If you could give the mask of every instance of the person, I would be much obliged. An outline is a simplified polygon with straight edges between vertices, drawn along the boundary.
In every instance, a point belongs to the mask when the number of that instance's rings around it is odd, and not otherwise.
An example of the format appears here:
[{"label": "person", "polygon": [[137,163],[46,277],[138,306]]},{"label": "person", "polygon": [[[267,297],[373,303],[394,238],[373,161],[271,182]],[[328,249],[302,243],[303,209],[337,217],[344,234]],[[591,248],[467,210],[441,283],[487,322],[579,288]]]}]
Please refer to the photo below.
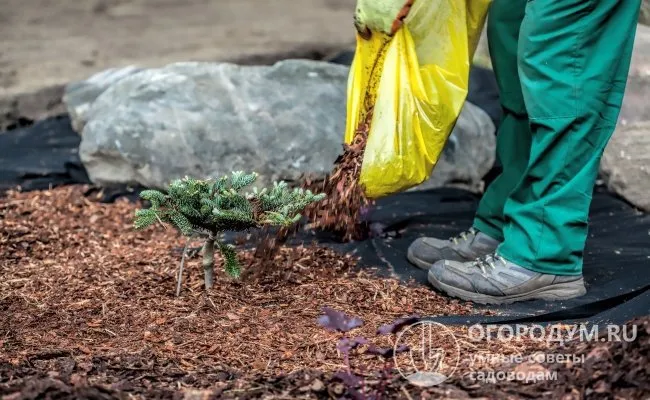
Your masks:
[{"label": "person", "polygon": [[428,280],[436,288],[452,296],[482,304],[504,304],[531,299],[560,300],[580,296],[586,293],[582,272],[584,248],[588,229],[588,213],[601,156],[617,122],[627,81],[641,0],[493,0],[488,14],[487,31],[490,52],[504,114],[497,136],[497,156],[503,171],[487,188],[479,204],[472,228],[449,240],[421,238],[412,243],[408,251],[408,259],[417,266],[428,270]]}]

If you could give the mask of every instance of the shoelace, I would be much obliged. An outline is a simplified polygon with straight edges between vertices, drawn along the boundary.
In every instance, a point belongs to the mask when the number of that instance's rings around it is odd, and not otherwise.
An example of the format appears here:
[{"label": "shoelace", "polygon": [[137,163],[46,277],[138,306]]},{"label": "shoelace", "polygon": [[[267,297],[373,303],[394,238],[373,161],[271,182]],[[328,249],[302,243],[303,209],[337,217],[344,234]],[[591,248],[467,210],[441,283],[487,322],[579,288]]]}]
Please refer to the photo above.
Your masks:
[{"label": "shoelace", "polygon": [[449,240],[453,242],[454,244],[458,244],[460,239],[464,241],[468,240],[469,239],[468,235],[476,235],[476,231],[474,228],[470,228],[468,231],[461,232],[460,234],[454,237],[451,237]]},{"label": "shoelace", "polygon": [[498,255],[494,254],[489,254],[482,257],[477,258],[472,264],[480,268],[484,276],[488,275],[487,274],[487,268],[495,269],[496,267],[495,263],[499,262],[500,263],[505,263],[504,259]]}]

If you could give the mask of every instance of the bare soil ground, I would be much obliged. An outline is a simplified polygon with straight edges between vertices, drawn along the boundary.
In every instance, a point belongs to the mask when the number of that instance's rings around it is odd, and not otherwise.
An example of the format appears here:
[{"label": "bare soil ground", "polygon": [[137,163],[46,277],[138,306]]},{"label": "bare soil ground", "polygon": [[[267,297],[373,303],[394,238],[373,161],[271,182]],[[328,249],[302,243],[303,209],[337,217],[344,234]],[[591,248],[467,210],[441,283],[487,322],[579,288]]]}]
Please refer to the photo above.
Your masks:
[{"label": "bare soil ground", "polygon": [[331,52],[354,45],[354,31],[352,19],[355,0],[276,0],[270,1],[248,0],[57,0],[3,0],[0,12],[0,117],[19,108],[23,115],[38,119],[47,111],[61,111],[60,86],[72,81],[83,79],[104,69],[129,65],[156,66],[178,61],[230,60],[248,62],[264,62],[291,57],[317,58]]},{"label": "bare soil ground", "polygon": [[[347,334],[327,330],[316,321],[326,306],[360,318],[364,325],[349,332],[347,337],[364,337],[377,347],[392,348],[395,335],[377,336],[377,328],[404,316],[471,313],[471,305],[442,297],[426,287],[408,285],[355,268],[355,258],[315,246],[280,249],[266,275],[235,282],[219,272],[213,291],[204,293],[199,258],[191,258],[186,266],[185,283],[181,297],[175,297],[175,273],[184,243],[172,229],[154,227],[139,233],[132,229],[133,214],[138,205],[121,200],[114,204],[101,204],[85,194],[87,187],[75,186],[30,193],[10,192],[0,203],[0,397],[10,399],[37,398],[337,398],[341,397],[388,398],[464,397],[513,398],[554,394],[580,398],[588,394],[620,393],[623,399],[650,393],[647,380],[650,325],[642,321],[635,343],[612,343],[597,351],[592,344],[569,350],[592,358],[583,365],[506,365],[461,361],[455,379],[442,386],[422,391],[411,386],[365,344],[352,351],[347,362],[338,341]],[[487,386],[467,379],[472,370],[514,369],[558,371],[560,384],[551,387],[546,383],[503,382]],[[528,354],[547,349],[547,342],[479,342],[468,340],[466,327],[453,328],[463,354]],[[251,250],[240,254],[246,268],[257,268]],[[361,388],[347,378],[350,370],[364,379]]]}]

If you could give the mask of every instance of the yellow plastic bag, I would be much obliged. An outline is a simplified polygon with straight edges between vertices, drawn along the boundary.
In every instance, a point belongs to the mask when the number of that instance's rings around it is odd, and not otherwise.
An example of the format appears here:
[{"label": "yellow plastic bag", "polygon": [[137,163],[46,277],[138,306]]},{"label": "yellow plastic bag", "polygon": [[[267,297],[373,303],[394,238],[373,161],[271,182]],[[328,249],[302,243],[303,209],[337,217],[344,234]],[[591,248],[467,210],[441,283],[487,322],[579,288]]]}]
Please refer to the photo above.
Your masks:
[{"label": "yellow plastic bag", "polygon": [[[468,91],[469,67],[483,27],[490,0],[415,0],[401,27],[393,36],[369,25],[369,40],[357,35],[357,45],[348,83],[345,143],[351,143],[360,124],[367,121],[370,127],[362,165],[360,180],[369,198],[376,198],[405,190],[421,183],[429,177],[457,120]],[[358,9],[362,8],[364,0],[358,0]]]}]

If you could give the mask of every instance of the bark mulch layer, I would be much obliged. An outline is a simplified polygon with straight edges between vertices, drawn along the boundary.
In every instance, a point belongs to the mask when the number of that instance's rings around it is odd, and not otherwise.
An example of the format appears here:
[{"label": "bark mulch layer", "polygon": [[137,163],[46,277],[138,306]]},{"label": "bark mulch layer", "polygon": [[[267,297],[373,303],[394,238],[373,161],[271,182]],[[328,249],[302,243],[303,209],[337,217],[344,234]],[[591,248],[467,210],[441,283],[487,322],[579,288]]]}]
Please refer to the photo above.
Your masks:
[{"label": "bark mulch layer", "polygon": [[[361,169],[368,135],[369,123],[362,123],[357,131],[352,143],[344,146],[344,151],[335,162],[333,172],[321,182],[305,182],[303,186],[317,193],[325,193],[327,197],[320,202],[308,206],[306,213],[312,227],[327,230],[339,234],[343,240],[358,240],[367,237],[367,228],[361,221],[361,215],[371,202],[365,195],[360,183]],[[371,118],[372,112],[366,118]]]},{"label": "bark mulch layer", "polygon": [[[358,399],[459,399],[474,398],[497,399],[541,398],[564,399],[642,399],[650,396],[650,317],[631,322],[628,326],[636,325],[638,335],[634,341],[588,342],[579,343],[563,348],[564,354],[572,354],[585,361],[578,363],[526,363],[501,367],[497,371],[510,372],[557,373],[552,380],[528,381],[507,380],[483,383],[464,375],[434,387],[425,389],[405,384],[405,380],[395,373],[373,375],[363,380],[362,389],[349,384],[344,374],[337,374],[315,370],[303,370],[279,376],[252,375],[240,377],[221,371],[205,369],[189,374],[177,366],[164,364],[154,357],[148,360],[138,356],[113,359],[97,356],[80,361],[70,353],[43,353],[16,365],[0,361],[0,397],[4,399],[124,399],[143,398],[188,399],[292,399],[296,398],[315,399],[347,398]],[[210,389],[196,389],[203,386]]]},{"label": "bark mulch layer", "polygon": [[[614,343],[600,349],[575,349],[592,356],[585,365],[563,366],[558,382],[523,385],[509,381],[487,386],[467,379],[472,371],[506,367],[498,365],[461,362],[453,380],[424,392],[411,386],[365,345],[351,352],[348,362],[336,346],[346,334],[327,330],[316,322],[326,306],[362,319],[363,325],[347,333],[352,337],[365,337],[374,345],[389,349],[394,343],[395,335],[377,336],[377,327],[409,315],[470,314],[471,305],[439,296],[426,287],[405,284],[356,270],[354,258],[314,246],[279,249],[272,268],[246,281],[234,281],[218,272],[212,292],[204,293],[200,260],[195,257],[186,261],[184,285],[180,297],[175,297],[175,275],[184,243],[174,230],[157,226],[137,233],[132,228],[133,213],[138,206],[124,201],[104,205],[84,196],[85,187],[79,186],[30,193],[10,192],[0,204],[0,397],[10,399],[37,398],[319,398],[355,397],[364,390],[363,398],[474,397],[532,396],[544,393],[592,394],[619,393],[625,396],[647,390],[649,331],[647,320],[634,343]],[[461,327],[455,329],[462,353],[528,354],[548,348],[540,342],[474,342],[464,339],[467,332]],[[363,390],[354,386],[345,372],[351,370],[364,379]],[[257,268],[251,252],[241,252],[242,263],[250,268]]]}]

